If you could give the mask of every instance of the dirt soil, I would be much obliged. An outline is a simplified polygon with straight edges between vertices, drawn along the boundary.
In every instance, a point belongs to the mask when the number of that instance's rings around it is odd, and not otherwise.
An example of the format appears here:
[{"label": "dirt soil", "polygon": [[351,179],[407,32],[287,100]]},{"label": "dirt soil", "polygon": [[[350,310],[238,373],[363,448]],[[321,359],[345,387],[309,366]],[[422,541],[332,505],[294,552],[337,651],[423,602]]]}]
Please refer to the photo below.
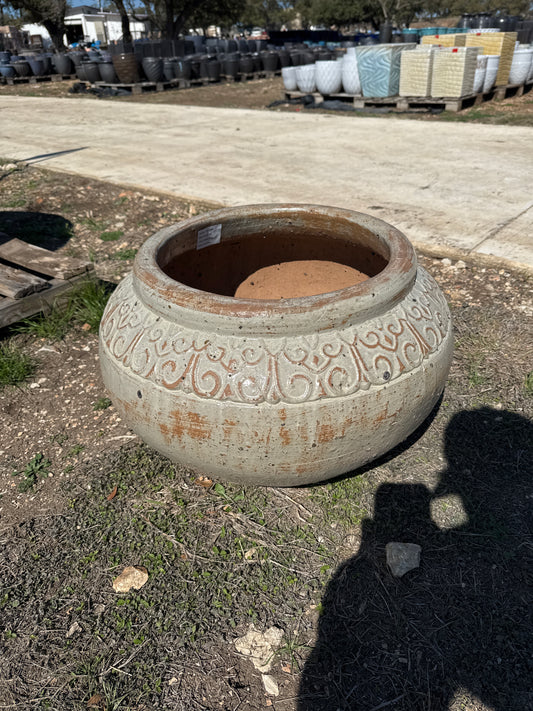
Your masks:
[{"label": "dirt soil", "polygon": [[[281,76],[247,81],[240,81],[229,83],[223,82],[202,86],[158,92],[149,92],[134,96],[105,97],[99,100],[124,101],[129,102],[205,106],[227,108],[267,109],[275,102],[282,102],[285,98],[285,92]],[[342,111],[342,115],[364,116],[371,115],[387,117],[392,116],[433,121],[444,120],[480,123],[523,125],[529,126],[533,125],[533,94],[529,92],[520,97],[514,97],[501,101],[489,101],[478,107],[473,107],[457,113],[444,112],[434,113],[423,111],[402,112],[380,108],[371,108],[354,112]],[[32,84],[0,85],[0,95],[45,96],[76,98],[82,97],[93,100],[99,98],[90,93],[71,93],[73,86],[79,83],[74,81],[33,83]],[[319,108],[306,108],[300,103],[279,103],[270,110],[295,112],[306,111],[332,112]]]},{"label": "dirt soil", "polygon": [[[531,556],[533,544],[530,510],[533,463],[533,282],[525,273],[500,269],[495,262],[420,255],[420,260],[444,289],[453,313],[456,337],[455,358],[443,399],[429,420],[405,443],[372,465],[331,483],[293,490],[238,486],[210,480],[173,465],[142,444],[107,401],[98,366],[97,336],[82,327],[72,327],[65,338],[54,342],[10,329],[0,333],[0,342],[17,344],[36,359],[38,369],[26,385],[0,388],[0,620],[0,709],[224,710],[272,708],[276,711],[363,710],[389,708],[401,711],[483,711],[531,708]],[[158,229],[210,206],[30,167],[3,167],[0,202],[0,230],[68,254],[93,259],[99,277],[116,284],[131,267],[136,248]],[[272,668],[259,670],[235,640],[254,630],[262,634],[272,626],[282,631],[282,641],[267,653]],[[385,544],[392,541],[418,543],[422,548],[420,568],[393,578],[385,562]],[[147,568],[149,581],[140,589],[117,594],[111,581],[130,564]],[[28,492],[17,489],[27,465],[39,453],[49,461],[44,474]]]}]

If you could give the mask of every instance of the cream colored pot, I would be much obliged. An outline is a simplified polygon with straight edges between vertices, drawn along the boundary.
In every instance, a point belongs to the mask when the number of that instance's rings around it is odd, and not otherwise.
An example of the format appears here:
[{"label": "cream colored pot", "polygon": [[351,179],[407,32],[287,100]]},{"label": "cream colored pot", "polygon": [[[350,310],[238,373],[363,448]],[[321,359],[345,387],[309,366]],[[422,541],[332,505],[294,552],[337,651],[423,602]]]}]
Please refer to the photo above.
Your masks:
[{"label": "cream colored pot", "polygon": [[[100,360],[105,383],[121,416],[146,443],[176,462],[213,477],[273,486],[291,486],[321,481],[355,469],[381,455],[406,438],[429,415],[444,387],[452,355],[451,317],[445,300],[434,280],[417,263],[413,247],[399,231],[375,217],[336,208],[304,205],[262,205],[222,209],[164,229],[147,240],[137,255],[132,273],[119,285],[108,303],[100,329]],[[236,287],[259,268],[285,261],[325,259],[353,267],[370,276],[366,281],[334,292],[278,301],[234,298]]]}]

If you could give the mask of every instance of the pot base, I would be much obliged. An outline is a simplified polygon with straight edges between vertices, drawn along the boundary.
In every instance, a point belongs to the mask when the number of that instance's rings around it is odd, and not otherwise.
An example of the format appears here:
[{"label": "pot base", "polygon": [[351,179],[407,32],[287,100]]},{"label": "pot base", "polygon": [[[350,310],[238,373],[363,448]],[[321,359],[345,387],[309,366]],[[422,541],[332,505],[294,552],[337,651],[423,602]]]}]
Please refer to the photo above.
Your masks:
[{"label": "pot base", "polygon": [[320,260],[300,260],[296,261],[285,262],[260,269],[248,277],[244,282],[240,284],[235,293],[235,298],[274,300],[304,297],[333,292],[367,280],[369,276],[356,269],[335,262]]}]

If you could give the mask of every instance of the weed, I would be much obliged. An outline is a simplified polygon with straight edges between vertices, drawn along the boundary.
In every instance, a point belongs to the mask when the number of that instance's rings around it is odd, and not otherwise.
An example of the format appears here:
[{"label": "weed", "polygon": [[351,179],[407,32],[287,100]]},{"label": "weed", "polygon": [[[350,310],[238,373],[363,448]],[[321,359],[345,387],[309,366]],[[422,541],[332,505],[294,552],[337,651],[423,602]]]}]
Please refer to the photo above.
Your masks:
[{"label": "weed", "polygon": [[134,259],[138,251],[136,248],[128,248],[117,251],[111,258],[125,261]]},{"label": "weed", "polygon": [[100,239],[103,241],[116,241],[122,237],[124,233],[122,230],[116,230],[114,231],[108,231],[100,233]]},{"label": "weed", "polygon": [[28,463],[25,468],[25,469],[19,472],[14,472],[12,476],[22,476],[23,480],[18,485],[19,492],[26,492],[33,488],[38,481],[39,477],[44,478],[48,476],[51,463],[42,453],[37,453]]},{"label": "weed", "polygon": [[101,397],[94,403],[93,408],[94,411],[99,411],[104,410],[111,406],[112,402],[110,398],[106,397]]},{"label": "weed", "polygon": [[533,371],[530,371],[526,376],[524,385],[526,393],[531,396],[533,396]]},{"label": "weed", "polygon": [[56,304],[46,313],[42,313],[27,319],[22,320],[20,324],[16,327],[16,332],[29,334],[38,338],[54,341],[61,340],[67,334],[72,316],[72,309],[68,306]]},{"label": "weed", "polygon": [[13,344],[7,342],[0,345],[0,387],[21,383],[31,376],[35,370],[35,364],[33,359],[27,354],[26,354]]},{"label": "weed", "polygon": [[100,232],[105,231],[106,223],[102,221],[98,221],[90,217],[84,218],[79,221],[79,224],[87,227],[91,230]]},{"label": "weed", "polygon": [[468,380],[470,387],[476,387],[484,384],[487,382],[487,378],[479,371],[479,365],[475,363],[471,363],[468,369]]},{"label": "weed", "polygon": [[80,444],[75,444],[69,451],[66,455],[65,458],[77,457],[85,448],[85,446]]},{"label": "weed", "polygon": [[84,283],[73,292],[70,301],[70,307],[72,310],[72,317],[74,321],[80,324],[89,324],[91,330],[97,332],[103,313],[111,292],[111,287],[101,282],[91,280]]},{"label": "weed", "polygon": [[3,203],[3,207],[8,208],[15,208],[24,207],[26,204],[26,199],[22,198],[11,198],[13,199],[7,201]]}]

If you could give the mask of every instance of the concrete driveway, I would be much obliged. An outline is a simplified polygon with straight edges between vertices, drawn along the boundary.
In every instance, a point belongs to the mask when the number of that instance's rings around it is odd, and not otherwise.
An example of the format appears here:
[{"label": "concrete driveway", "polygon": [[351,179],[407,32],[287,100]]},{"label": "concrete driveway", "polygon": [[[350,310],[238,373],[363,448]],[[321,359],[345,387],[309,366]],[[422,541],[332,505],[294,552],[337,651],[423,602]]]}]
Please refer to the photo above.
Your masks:
[{"label": "concrete driveway", "polygon": [[292,202],[330,204],[372,213],[392,223],[414,241],[436,246],[449,246],[502,257],[533,267],[533,128],[344,116],[209,108],[73,99],[7,97],[0,97],[0,157],[40,162],[45,166],[124,184],[136,185],[230,205],[264,202]]}]

